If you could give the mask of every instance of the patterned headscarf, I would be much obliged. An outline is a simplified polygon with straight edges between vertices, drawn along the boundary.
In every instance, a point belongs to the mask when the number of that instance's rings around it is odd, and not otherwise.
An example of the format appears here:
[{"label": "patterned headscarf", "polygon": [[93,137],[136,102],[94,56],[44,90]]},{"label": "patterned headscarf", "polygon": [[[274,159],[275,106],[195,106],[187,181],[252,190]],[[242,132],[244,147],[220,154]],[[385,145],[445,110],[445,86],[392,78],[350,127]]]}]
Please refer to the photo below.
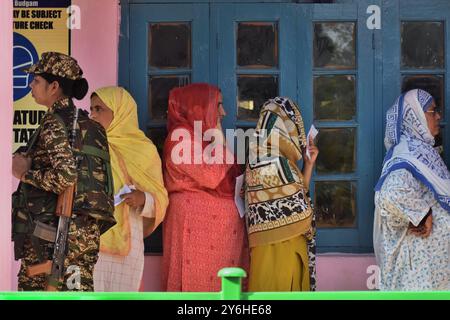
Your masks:
[{"label": "patterned headscarf", "polygon": [[428,128],[424,112],[427,111],[433,101],[432,95],[421,89],[415,89],[408,92],[398,98],[395,103],[388,111],[386,116],[387,124],[386,122],[385,146],[388,151],[399,143],[401,135],[421,140],[426,143],[434,146],[434,138],[431,134]]},{"label": "patterned headscarf", "polygon": [[395,170],[402,169],[406,169],[412,173],[414,177],[420,181],[430,189],[435,195],[436,200],[440,203],[443,208],[450,212],[450,174],[444,162],[439,154],[433,147],[435,141],[428,127],[425,112],[429,108],[433,101],[432,96],[425,91],[418,89],[414,89],[409,91],[398,98],[395,104],[387,111],[386,120],[385,144],[387,151],[384,161],[381,175],[374,191],[379,191],[389,173]]},{"label": "patterned headscarf", "polygon": [[278,155],[290,160],[293,163],[302,159],[302,151],[306,146],[306,138],[303,121],[299,108],[292,100],[284,97],[276,97],[265,102],[260,112],[260,117],[256,128],[256,132],[260,139],[257,144],[253,144],[250,149],[250,159],[252,160],[257,156],[267,156],[272,157]]},{"label": "patterned headscarf", "polygon": [[312,234],[312,229],[311,225],[313,212],[309,197],[307,193],[308,187],[304,185],[302,173],[298,168],[296,162],[301,159],[303,150],[306,146],[306,137],[302,118],[298,106],[288,98],[278,97],[266,102],[261,110],[256,132],[259,137],[256,141],[250,142],[250,156],[246,171],[246,188],[247,218],[249,241],[251,247],[278,242],[303,234],[311,238]]}]

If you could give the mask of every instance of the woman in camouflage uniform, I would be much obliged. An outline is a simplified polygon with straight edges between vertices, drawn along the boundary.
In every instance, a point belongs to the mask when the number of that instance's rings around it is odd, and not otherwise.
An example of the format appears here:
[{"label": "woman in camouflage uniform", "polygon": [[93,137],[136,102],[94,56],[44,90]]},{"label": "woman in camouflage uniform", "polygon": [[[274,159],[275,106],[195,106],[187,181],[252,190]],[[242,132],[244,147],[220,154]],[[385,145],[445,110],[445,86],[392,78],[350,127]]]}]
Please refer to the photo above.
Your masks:
[{"label": "woman in camouflage uniform", "polygon": [[[37,103],[46,106],[48,110],[35,134],[29,141],[27,154],[14,154],[12,167],[13,175],[21,181],[17,194],[13,195],[13,238],[15,245],[16,260],[21,259],[18,290],[45,290],[48,285],[48,277],[44,274],[31,276],[27,273],[29,267],[52,259],[55,234],[43,236],[36,226],[44,226],[43,230],[54,228],[58,225],[58,218],[55,214],[56,200],[59,194],[77,182],[77,191],[74,196],[73,210],[69,225],[66,256],[64,263],[64,280],[50,284],[58,290],[74,290],[93,291],[93,269],[98,257],[100,234],[114,224],[112,195],[103,190],[87,191],[80,187],[80,181],[84,181],[83,171],[89,176],[94,176],[99,190],[108,182],[104,163],[93,161],[91,170],[84,170],[79,164],[85,160],[75,161],[76,149],[72,148],[69,136],[71,131],[76,108],[71,98],[82,99],[88,91],[88,83],[82,76],[82,71],[76,60],[64,54],[55,52],[45,52],[37,63],[26,69],[25,72],[33,74],[34,78],[31,84],[32,95]],[[94,137],[98,148],[108,156],[108,149],[106,135],[102,127],[89,119],[86,112],[80,110],[77,125],[80,132],[76,134],[83,137],[83,144],[86,136]]]}]

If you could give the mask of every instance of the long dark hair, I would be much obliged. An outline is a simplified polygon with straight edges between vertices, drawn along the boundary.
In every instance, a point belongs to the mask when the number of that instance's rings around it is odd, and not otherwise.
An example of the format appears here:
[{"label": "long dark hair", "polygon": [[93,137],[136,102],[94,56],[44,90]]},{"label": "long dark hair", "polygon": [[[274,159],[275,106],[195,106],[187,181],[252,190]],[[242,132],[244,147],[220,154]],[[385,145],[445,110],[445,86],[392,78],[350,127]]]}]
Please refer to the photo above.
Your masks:
[{"label": "long dark hair", "polygon": [[89,87],[87,80],[84,78],[77,80],[73,80],[47,73],[37,74],[45,79],[49,84],[55,81],[57,82],[61,88],[64,95],[70,98],[74,98],[80,100],[84,98],[88,91]]}]

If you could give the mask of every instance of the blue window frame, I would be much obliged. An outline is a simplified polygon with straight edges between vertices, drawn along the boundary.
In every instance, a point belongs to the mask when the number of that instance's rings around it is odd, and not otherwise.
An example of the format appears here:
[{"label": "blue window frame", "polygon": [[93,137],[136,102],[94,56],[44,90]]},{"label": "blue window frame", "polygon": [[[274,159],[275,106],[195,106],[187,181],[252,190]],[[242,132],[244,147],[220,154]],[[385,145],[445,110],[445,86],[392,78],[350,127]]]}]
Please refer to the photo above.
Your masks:
[{"label": "blue window frame", "polygon": [[[263,101],[271,96],[265,96],[263,92],[259,97],[252,96],[253,85],[265,85],[267,93],[272,93],[296,98],[296,69],[291,67],[296,64],[295,48],[291,42],[296,33],[295,27],[296,17],[295,6],[288,4],[275,4],[259,3],[255,11],[255,4],[245,4],[218,4],[212,6],[212,13],[215,17],[218,43],[216,48],[217,64],[218,69],[217,82],[223,93],[225,106],[228,107],[228,116],[225,120],[224,127],[229,128],[239,127],[243,128],[254,127],[256,123],[257,112],[253,112],[252,115],[245,114],[239,104],[248,99],[252,101]],[[255,54],[255,51],[249,52],[245,45],[245,37],[255,45],[260,46],[259,51],[273,52],[274,60],[266,63],[255,61],[247,63],[241,63],[237,60],[244,59],[246,55]],[[275,41],[267,43],[269,40],[258,42],[257,37],[262,38],[268,36],[264,31],[269,27]],[[257,110],[260,106],[254,105],[253,108]],[[277,87],[271,90],[271,85]]]},{"label": "blue window frame", "polygon": [[[129,35],[128,39],[121,41],[130,43],[126,45],[121,45],[121,64],[120,83],[128,88],[137,101],[140,127],[161,151],[166,134],[166,120],[167,98],[169,89],[175,86],[180,86],[192,82],[209,82],[209,32],[207,27],[209,23],[209,8],[207,4],[196,4],[192,3],[180,4],[130,4],[124,3],[122,10],[129,13],[121,27],[125,28],[129,27],[129,32],[122,30],[121,35]],[[155,232],[145,241],[145,252],[158,254],[162,252],[162,229],[160,225]],[[161,50],[165,44],[176,40],[175,47],[171,48],[177,51],[176,59],[167,59],[167,50]],[[128,73],[122,69],[128,69]]]},{"label": "blue window frame", "polygon": [[[300,7],[305,18],[298,20],[298,86],[298,101],[306,107],[303,112],[306,124],[314,123],[319,131],[319,146],[323,161],[318,160],[311,190],[314,200],[318,219],[318,252],[336,251],[343,252],[371,252],[372,248],[373,190],[373,143],[373,78],[374,50],[372,46],[372,31],[366,28],[366,10],[369,1],[360,1],[356,4],[317,4]],[[341,43],[347,43],[342,52],[331,57],[324,47],[333,47]],[[334,103],[339,112],[323,112],[333,100],[339,103]],[[343,38],[337,43],[333,38]],[[335,148],[336,142],[343,147]],[[323,92],[330,92],[327,97]],[[336,167],[336,162],[343,164]]]},{"label": "blue window frame", "polygon": [[[227,116],[224,122],[224,128],[248,128],[256,125],[254,100],[255,90],[250,90],[260,85],[265,95],[278,94],[294,98],[301,107],[306,130],[313,124],[319,129],[320,157],[310,190],[318,212],[323,215],[318,231],[318,252],[372,252],[373,187],[378,178],[384,153],[384,114],[405,85],[418,79],[423,83],[440,84],[443,107],[450,89],[446,68],[449,64],[449,27],[450,8],[446,0],[431,0],[426,2],[417,0],[337,0],[332,3],[313,4],[284,1],[259,2],[250,0],[241,2],[204,0],[192,1],[185,0],[169,1],[163,4],[150,0],[122,1],[122,22],[121,30],[119,83],[129,89],[138,102],[140,125],[153,140],[164,137],[165,120],[161,108],[153,110],[152,79],[157,83],[163,83],[165,78],[184,76],[186,80],[168,80],[166,87],[191,82],[209,82],[217,85],[222,89]],[[442,30],[442,63],[429,66],[403,63],[402,48],[408,48],[401,31],[413,33],[419,22],[430,22],[430,30]],[[150,60],[153,25],[163,26],[154,30],[170,29],[176,24],[179,30],[189,30],[189,63],[178,66],[156,66]],[[381,29],[369,30],[366,23],[370,14],[366,11],[371,4],[381,7]],[[245,41],[261,47],[267,54],[252,62],[244,53],[252,48]],[[161,253],[161,235],[157,231],[145,249],[150,252]],[[447,120],[449,111],[447,107],[443,123],[445,160],[449,159]]]},{"label": "blue window frame", "polygon": [[[139,106],[139,119],[141,128],[158,128],[165,124],[161,119],[156,120],[151,114],[151,103],[150,99],[152,94],[151,80],[155,78],[170,77],[186,77],[185,82],[209,81],[209,31],[204,27],[209,25],[209,9],[207,4],[154,4],[150,5],[140,4],[132,4],[130,8],[130,57],[129,68],[130,72],[129,83],[130,89],[133,93]],[[189,46],[186,50],[189,57],[187,63],[176,66],[170,65],[161,67],[156,61],[154,66],[149,60],[152,43],[152,26],[159,27],[182,26],[187,29],[189,39],[187,41]],[[169,34],[165,33],[159,38],[160,42],[154,44],[155,46],[163,44],[166,39],[160,38]]]},{"label": "blue window frame", "polygon": [[[450,91],[449,71],[450,61],[450,3],[445,0],[431,0],[426,2],[415,0],[402,0],[398,1],[388,0],[384,3],[386,13],[384,17],[385,28],[389,28],[390,32],[383,32],[382,36],[383,46],[382,56],[383,78],[379,86],[382,90],[383,115],[405,88],[405,83],[408,79],[412,80],[413,85],[426,89],[437,96],[437,101],[443,111],[443,117],[441,121],[443,153],[445,162],[449,167],[450,155],[449,144],[450,134],[448,126],[449,116],[448,102]],[[410,46],[414,49],[412,55],[408,50],[408,30],[412,28],[413,35]],[[385,122],[381,125],[384,133]],[[424,39],[420,44],[417,39]]]}]

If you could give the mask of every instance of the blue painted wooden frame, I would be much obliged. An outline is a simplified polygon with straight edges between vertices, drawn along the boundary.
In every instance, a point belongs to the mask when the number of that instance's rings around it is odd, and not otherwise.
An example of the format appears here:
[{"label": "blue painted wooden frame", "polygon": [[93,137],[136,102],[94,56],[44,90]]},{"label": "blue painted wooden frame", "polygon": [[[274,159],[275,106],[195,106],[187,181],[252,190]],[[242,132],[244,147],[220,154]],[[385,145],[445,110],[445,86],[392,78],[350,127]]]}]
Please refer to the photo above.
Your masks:
[{"label": "blue painted wooden frame", "polygon": [[[217,34],[222,35],[218,38],[218,50],[217,55],[218,59],[217,84],[222,89],[227,115],[224,120],[224,128],[230,128],[250,126],[255,126],[257,122],[247,121],[239,121],[237,118],[237,74],[251,74],[278,75],[279,94],[284,96],[295,97],[296,93],[296,69],[291,67],[295,64],[295,46],[289,39],[295,38],[295,6],[290,4],[266,3],[258,4],[256,11],[254,5],[246,3],[244,4],[215,4],[211,5],[213,14],[217,22]],[[236,24],[241,21],[249,22],[256,21],[278,22],[278,46],[279,68],[258,70],[252,69],[238,69],[236,65]]]},{"label": "blue painted wooden frame", "polygon": [[[402,74],[429,74],[444,75],[444,85],[445,117],[442,121],[442,124],[445,128],[443,139],[444,139],[444,157],[447,167],[450,163],[450,135],[448,123],[450,110],[448,107],[448,102],[450,98],[450,80],[448,76],[450,61],[450,3],[446,0],[430,0],[425,2],[416,0],[383,0],[385,28],[389,29],[383,33],[383,116],[401,92],[401,78]],[[445,67],[442,69],[415,69],[401,70],[401,45],[400,43],[401,21],[441,21],[444,23],[445,59]],[[385,120],[382,124],[383,131],[385,127]]]},{"label": "blue painted wooden frame", "polygon": [[[192,4],[134,4],[130,5],[130,16],[132,19],[130,22],[130,34],[138,35],[129,38],[129,56],[130,54],[129,67],[130,72],[129,83],[130,91],[135,98],[138,106],[139,126],[145,129],[152,127],[161,127],[161,120],[156,123],[150,120],[148,114],[148,76],[155,75],[190,74],[191,82],[209,82],[209,33],[208,29],[202,26],[209,25],[209,11],[208,4],[190,3]],[[159,70],[151,69],[148,65],[148,28],[149,22],[190,22],[192,31],[191,47],[192,45],[192,67],[189,69],[165,70]]]},{"label": "blue painted wooden frame", "polygon": [[[356,201],[357,213],[355,228],[319,228],[317,240],[319,252],[329,251],[350,252],[372,252],[372,244],[373,198],[374,164],[374,145],[373,141],[374,121],[373,97],[374,93],[374,50],[372,44],[372,30],[368,30],[366,26],[366,9],[373,1],[359,1],[358,3],[336,4],[319,4],[298,6],[299,14],[298,27],[298,66],[298,94],[297,99],[302,107],[302,111],[306,129],[310,126],[313,121],[313,76],[324,74],[330,75],[349,74],[356,76],[356,89],[357,113],[355,121],[325,122],[314,122],[315,126],[319,128],[348,127],[357,128],[356,143],[356,154],[357,170],[350,174],[314,176],[314,181],[340,181],[345,180],[357,182],[357,197]],[[340,22],[356,22],[356,69],[332,71],[313,67],[313,22]],[[314,188],[312,184],[311,189],[313,197]]]},{"label": "blue painted wooden frame", "polygon": [[[248,3],[239,4],[221,3],[210,3],[208,11],[210,31],[209,35],[203,35],[204,43],[209,45],[209,59],[204,57],[203,61],[209,61],[209,79],[220,86],[224,95],[224,101],[228,114],[224,122],[224,128],[231,128],[255,124],[251,122],[236,121],[236,110],[235,21],[278,21],[280,33],[279,49],[280,61],[279,69],[271,71],[280,75],[280,94],[296,98],[302,108],[306,129],[311,125],[313,116],[312,101],[312,41],[313,37],[312,21],[358,21],[357,30],[358,37],[366,19],[358,19],[358,7],[355,3],[343,4],[298,5],[283,3],[258,3],[258,10],[254,10],[254,4]],[[147,119],[147,86],[148,68],[138,68],[143,65],[147,66],[147,62],[141,59],[147,59],[147,24],[142,22],[157,16],[163,21],[181,21],[175,12],[186,14],[189,3],[177,5],[178,10],[173,9],[173,5],[154,4],[150,5],[122,4],[122,12],[127,16],[122,18],[121,44],[120,51],[126,62],[121,59],[120,78],[121,84],[129,86],[139,105],[146,107],[140,109],[140,119]],[[358,228],[319,230],[319,251],[364,252],[371,251],[371,231],[371,213],[363,213],[358,220]],[[357,204],[368,202],[372,206],[371,195],[363,199],[364,190],[371,190],[373,183],[373,175],[370,166],[373,161],[368,160],[367,170],[359,169],[358,173],[343,176],[327,176],[331,179],[359,179]],[[358,89],[358,105],[363,105],[359,98],[363,95],[366,99],[373,95],[371,82],[366,89]],[[357,52],[366,50],[371,40],[364,41],[364,46],[359,38]],[[128,36],[132,32],[137,32],[144,41],[130,40]],[[360,133],[357,137],[359,148],[374,146],[370,143],[362,144]],[[364,117],[366,122],[373,115],[358,112],[358,117]],[[138,61],[131,58],[133,50],[141,53]],[[358,55],[358,65],[372,67],[373,63],[361,62]],[[374,110],[370,103],[364,103],[365,110]],[[149,124],[141,120],[140,125],[146,129]],[[130,68],[128,74],[124,71],[127,61]],[[358,119],[358,123],[348,124],[357,128],[362,119]],[[208,81],[205,70],[201,81]],[[159,13],[150,13],[148,7]],[[132,21],[130,27],[127,28],[131,15]],[[370,158],[370,154],[357,156]],[[363,86],[358,80],[358,88]],[[360,179],[363,174],[368,179]],[[374,53],[369,49],[371,58]],[[207,11],[203,8],[203,15]],[[323,180],[323,176],[316,179]],[[355,74],[361,73],[360,69]],[[344,72],[336,71],[336,74]],[[147,10],[143,10],[145,5]]]},{"label": "blue painted wooden frame", "polygon": [[[309,4],[313,0],[196,0],[195,3],[208,3],[212,4],[227,3],[231,4],[248,3],[300,3]],[[186,3],[192,3],[192,0],[129,0],[130,3]],[[359,0],[333,0],[336,2],[350,2],[357,1]]]},{"label": "blue painted wooden frame", "polygon": [[[147,53],[146,42],[136,43],[130,40],[130,28],[137,23],[136,15],[143,15],[146,10],[137,10],[135,15],[130,11],[138,6],[144,9],[144,3],[151,3],[148,8],[153,7],[154,14],[164,11],[163,7],[205,6],[202,13],[203,43],[208,48],[202,58],[205,67],[193,81],[209,81],[220,86],[224,92],[225,105],[229,108],[224,127],[233,128],[236,124],[235,45],[226,48],[224,44],[234,44],[234,26],[227,31],[233,19],[242,21],[283,19],[280,12],[289,16],[290,35],[298,41],[288,41],[292,46],[285,49],[280,48],[280,58],[286,56],[288,66],[280,66],[280,94],[295,97],[301,106],[306,129],[311,125],[313,117],[313,79],[312,46],[313,36],[312,21],[357,21],[357,61],[358,69],[355,73],[358,78],[357,101],[358,106],[357,123],[343,123],[358,128],[357,144],[358,148],[358,172],[343,176],[315,176],[315,181],[329,179],[359,179],[357,204],[358,212],[357,229],[319,229],[319,251],[372,252],[373,187],[379,176],[385,151],[383,143],[385,123],[385,113],[399,94],[401,89],[400,54],[400,20],[420,20],[445,21],[446,58],[444,70],[435,71],[446,75],[444,91],[446,104],[444,124],[448,123],[450,109],[448,105],[450,86],[446,71],[450,63],[450,7],[447,0],[341,0],[334,4],[293,4],[288,1],[229,1],[199,0],[195,1],[185,0],[170,1],[166,4],[152,0],[121,0],[122,18],[119,51],[119,84],[128,88],[137,99],[141,119],[147,119],[147,83],[147,79],[139,85],[136,81],[148,76],[148,69],[135,68],[139,64],[130,53],[134,50]],[[379,5],[382,10],[381,30],[367,30],[366,23],[368,5]],[[450,131],[446,124],[445,139],[445,160],[450,161]],[[177,20],[176,11],[186,14],[187,10],[166,10],[168,20]],[[282,84],[286,77],[297,80],[295,86]],[[255,123],[241,121],[238,126],[249,126]],[[148,124],[141,121],[141,128],[146,129]],[[323,123],[332,127],[341,124]],[[314,70],[314,74],[320,74],[321,70]],[[336,70],[335,74],[346,73]],[[334,72],[323,71],[328,75]],[[283,46],[283,39],[278,42]]]},{"label": "blue painted wooden frame", "polygon": [[[175,22],[183,21],[190,22],[193,31],[191,42],[192,50],[197,52],[192,52],[192,64],[191,69],[183,70],[190,75],[192,82],[209,82],[209,54],[210,42],[208,28],[203,27],[209,24],[209,11],[208,4],[189,3],[183,4],[131,4],[127,1],[122,1],[121,6],[122,19],[121,26],[119,50],[120,57],[119,62],[119,84],[129,89],[130,93],[135,97],[138,107],[139,126],[144,132],[152,128],[165,128],[165,121],[150,121],[148,114],[148,80],[150,75],[168,75],[181,72],[178,70],[158,70],[148,66],[148,28],[149,22]],[[161,243],[160,233],[157,232],[148,239],[154,243]],[[158,255],[162,253],[156,245],[154,248],[150,247],[151,252],[145,253]]]}]

